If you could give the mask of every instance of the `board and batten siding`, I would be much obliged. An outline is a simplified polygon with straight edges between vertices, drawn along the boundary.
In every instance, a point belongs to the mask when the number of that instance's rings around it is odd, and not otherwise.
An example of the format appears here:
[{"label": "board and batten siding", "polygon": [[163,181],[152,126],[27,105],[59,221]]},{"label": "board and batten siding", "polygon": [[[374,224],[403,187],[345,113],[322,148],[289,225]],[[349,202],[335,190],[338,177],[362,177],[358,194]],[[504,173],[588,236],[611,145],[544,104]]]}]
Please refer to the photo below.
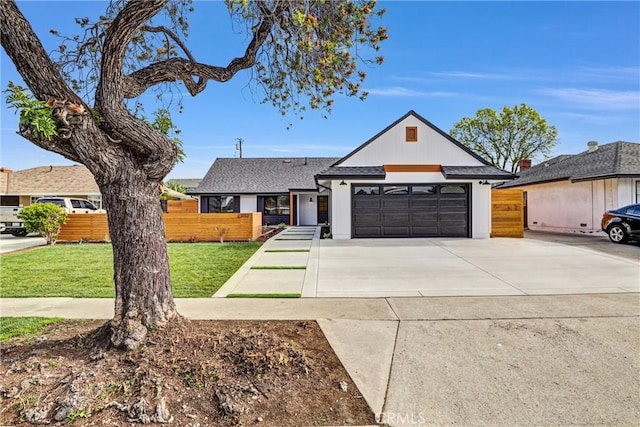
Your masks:
[{"label": "board and batten siding", "polygon": [[[481,166],[483,163],[417,118],[409,116],[387,131],[380,135],[340,164],[340,166],[368,166],[388,164],[422,164],[468,166]],[[418,137],[416,142],[406,142],[406,127],[418,127]]]}]

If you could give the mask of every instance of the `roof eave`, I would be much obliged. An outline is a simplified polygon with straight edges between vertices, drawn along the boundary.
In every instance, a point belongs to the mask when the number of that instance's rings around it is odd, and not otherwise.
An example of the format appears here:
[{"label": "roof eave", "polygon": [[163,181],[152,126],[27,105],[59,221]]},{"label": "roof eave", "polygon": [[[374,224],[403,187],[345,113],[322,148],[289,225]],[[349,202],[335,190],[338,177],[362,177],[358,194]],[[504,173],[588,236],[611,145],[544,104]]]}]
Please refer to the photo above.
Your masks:
[{"label": "roof eave", "polygon": [[386,178],[386,174],[372,175],[361,175],[353,174],[347,175],[341,174],[343,175],[317,175],[317,179],[330,180],[351,179],[349,180],[356,179],[366,179],[383,180]]}]

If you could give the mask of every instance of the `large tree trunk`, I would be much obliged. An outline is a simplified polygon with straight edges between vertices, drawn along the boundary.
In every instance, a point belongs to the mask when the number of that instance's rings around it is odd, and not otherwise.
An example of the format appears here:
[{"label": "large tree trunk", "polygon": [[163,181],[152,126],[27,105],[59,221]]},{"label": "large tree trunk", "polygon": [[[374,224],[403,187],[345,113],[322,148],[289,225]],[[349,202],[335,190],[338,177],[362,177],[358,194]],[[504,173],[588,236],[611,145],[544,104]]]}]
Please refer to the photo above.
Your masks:
[{"label": "large tree trunk", "polygon": [[148,329],[159,326],[178,316],[172,295],[163,215],[159,198],[161,188],[159,182],[149,180],[140,172],[126,168],[118,171],[116,176],[108,177],[108,182],[104,179],[98,179],[103,199],[104,206],[108,212],[109,229],[113,247],[114,267],[114,278],[116,291],[115,314],[111,323],[112,327],[111,343],[117,347],[127,349],[135,348],[144,341]]}]

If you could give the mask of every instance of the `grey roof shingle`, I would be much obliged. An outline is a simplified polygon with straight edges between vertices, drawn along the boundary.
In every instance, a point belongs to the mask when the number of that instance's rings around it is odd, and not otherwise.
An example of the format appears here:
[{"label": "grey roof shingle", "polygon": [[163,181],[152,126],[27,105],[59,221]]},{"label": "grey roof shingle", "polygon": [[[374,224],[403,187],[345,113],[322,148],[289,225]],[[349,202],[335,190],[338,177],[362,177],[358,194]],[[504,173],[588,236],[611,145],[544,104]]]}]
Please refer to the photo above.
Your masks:
[{"label": "grey roof shingle", "polygon": [[443,164],[442,169],[443,175],[448,179],[512,179],[517,176],[511,173],[497,168],[493,166],[444,166]]},{"label": "grey roof shingle", "polygon": [[183,186],[187,192],[188,192],[196,189],[199,184],[202,180],[203,179],[197,178],[177,178],[175,179],[171,179],[167,181],[167,185],[174,183]]},{"label": "grey roof shingle", "polygon": [[214,163],[198,186],[191,194],[253,194],[286,193],[293,189],[301,190],[306,189],[312,190],[316,188],[314,176],[336,162],[339,158],[320,158],[316,157],[300,158],[218,158]]},{"label": "grey roof shingle", "polygon": [[561,155],[534,166],[529,169],[520,172],[519,178],[503,185],[502,188],[568,179],[573,182],[618,177],[640,177],[640,144],[628,142],[619,141],[599,146],[593,153],[587,151],[574,155]]},{"label": "grey roof shingle", "polygon": [[322,179],[334,179],[357,178],[380,179],[385,179],[386,174],[383,166],[333,166],[324,170],[317,175],[317,178]]}]

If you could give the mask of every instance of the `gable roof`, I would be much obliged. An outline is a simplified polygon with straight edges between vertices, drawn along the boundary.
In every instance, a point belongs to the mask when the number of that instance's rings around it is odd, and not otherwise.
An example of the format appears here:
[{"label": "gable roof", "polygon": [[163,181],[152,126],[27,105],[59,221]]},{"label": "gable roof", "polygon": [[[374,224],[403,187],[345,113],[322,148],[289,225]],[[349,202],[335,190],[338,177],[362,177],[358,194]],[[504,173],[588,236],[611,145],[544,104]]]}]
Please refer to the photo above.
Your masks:
[{"label": "gable roof", "polygon": [[567,179],[573,182],[620,177],[640,177],[640,144],[621,141],[600,145],[594,152],[587,151],[573,155],[561,155],[543,162],[521,172],[519,178],[501,186],[504,188]]},{"label": "gable roof", "polygon": [[6,187],[0,189],[0,194],[13,195],[79,195],[100,194],[99,188],[91,172],[84,165],[75,165],[71,166],[45,166],[5,173]]},{"label": "gable roof", "polygon": [[357,153],[401,122],[411,115],[438,133],[452,143],[485,165],[492,166],[491,163],[455,139],[447,133],[443,131],[433,124],[418,114],[413,110],[411,110],[388,126],[354,150],[336,162],[331,166],[338,166],[345,161]]},{"label": "gable roof", "polygon": [[336,162],[338,158],[307,157],[297,158],[217,158],[199,185],[191,194],[258,194],[287,193],[291,190],[304,190],[317,191],[314,176]]},{"label": "gable roof", "polygon": [[191,190],[195,190],[199,184],[202,180],[203,179],[197,178],[178,178],[174,179],[171,179],[166,182],[167,185],[175,183],[176,184],[183,186],[187,192]]}]

